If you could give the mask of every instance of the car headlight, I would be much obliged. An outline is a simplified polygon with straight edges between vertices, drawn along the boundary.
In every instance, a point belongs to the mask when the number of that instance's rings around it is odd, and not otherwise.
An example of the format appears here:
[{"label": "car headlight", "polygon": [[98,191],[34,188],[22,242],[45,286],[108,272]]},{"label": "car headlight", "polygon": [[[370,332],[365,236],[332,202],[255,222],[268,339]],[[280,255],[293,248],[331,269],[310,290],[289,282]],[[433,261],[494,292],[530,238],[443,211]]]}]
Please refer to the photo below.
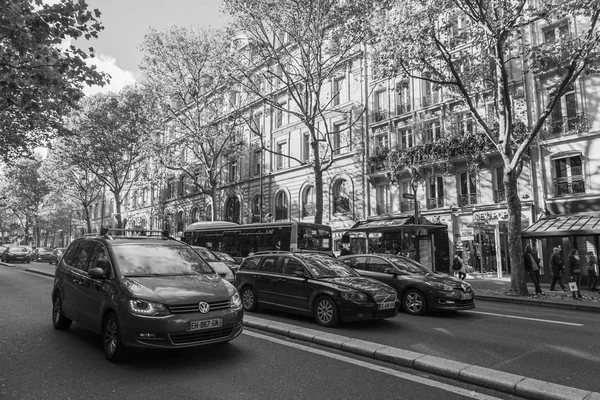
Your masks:
[{"label": "car headlight", "polygon": [[230,299],[230,308],[237,309],[242,307],[241,299],[237,291],[236,291]]},{"label": "car headlight", "polygon": [[429,285],[439,290],[444,291],[453,291],[454,289],[455,288],[451,285],[446,284],[437,282],[425,282]]},{"label": "car headlight", "polygon": [[164,304],[152,302],[144,300],[138,299],[131,299],[129,302],[129,307],[130,311],[134,314],[146,316],[165,316],[170,314],[169,310]]},{"label": "car headlight", "polygon": [[349,291],[347,292],[341,292],[341,297],[345,300],[356,301],[363,302],[368,300],[368,299],[367,295],[361,292],[355,291]]}]

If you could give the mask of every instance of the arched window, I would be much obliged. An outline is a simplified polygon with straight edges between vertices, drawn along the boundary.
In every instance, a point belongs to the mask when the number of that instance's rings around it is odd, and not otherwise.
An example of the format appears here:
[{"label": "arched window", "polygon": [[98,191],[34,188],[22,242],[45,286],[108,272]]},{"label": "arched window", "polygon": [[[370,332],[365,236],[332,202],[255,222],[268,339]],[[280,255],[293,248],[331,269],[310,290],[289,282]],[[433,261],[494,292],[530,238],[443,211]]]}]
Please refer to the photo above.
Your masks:
[{"label": "arched window", "polygon": [[276,208],[275,220],[288,220],[288,201],[287,196],[285,192],[282,191],[277,194],[275,202]]},{"label": "arched window", "polygon": [[135,191],[132,196],[131,208],[136,208],[138,204],[138,201],[137,194]]},{"label": "arched window", "polygon": [[205,219],[207,221],[212,221],[213,219],[213,217],[212,204],[208,204],[206,208]]},{"label": "arched window", "polygon": [[229,197],[226,203],[225,214],[225,221],[235,222],[236,223],[240,223],[240,203],[237,197]]},{"label": "arched window", "polygon": [[348,192],[347,181],[343,179],[339,179],[335,184],[333,188],[333,209],[334,213],[346,213],[350,212],[350,200]]},{"label": "arched window", "polygon": [[316,208],[315,205],[314,191],[314,187],[311,185],[306,188],[303,192],[302,199],[302,217],[307,217],[314,216]]},{"label": "arched window", "polygon": [[197,207],[194,207],[191,212],[191,223],[197,222],[199,221],[198,216],[199,211]]},{"label": "arched window", "polygon": [[183,211],[179,211],[177,214],[177,232],[183,232],[184,228],[184,215]]},{"label": "arched window", "polygon": [[261,196],[255,196],[252,201],[251,205],[252,217],[252,222],[261,222],[261,211],[262,205]]}]

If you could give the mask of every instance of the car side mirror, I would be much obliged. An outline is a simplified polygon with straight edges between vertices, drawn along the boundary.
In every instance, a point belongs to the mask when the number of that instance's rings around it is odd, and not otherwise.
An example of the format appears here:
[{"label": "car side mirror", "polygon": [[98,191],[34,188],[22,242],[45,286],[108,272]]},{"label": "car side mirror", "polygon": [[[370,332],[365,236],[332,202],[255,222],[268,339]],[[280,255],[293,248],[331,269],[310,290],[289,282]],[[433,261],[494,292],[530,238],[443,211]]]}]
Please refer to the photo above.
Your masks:
[{"label": "car side mirror", "polygon": [[93,279],[102,279],[106,278],[106,274],[104,270],[103,269],[99,267],[95,267],[88,271],[88,275]]}]

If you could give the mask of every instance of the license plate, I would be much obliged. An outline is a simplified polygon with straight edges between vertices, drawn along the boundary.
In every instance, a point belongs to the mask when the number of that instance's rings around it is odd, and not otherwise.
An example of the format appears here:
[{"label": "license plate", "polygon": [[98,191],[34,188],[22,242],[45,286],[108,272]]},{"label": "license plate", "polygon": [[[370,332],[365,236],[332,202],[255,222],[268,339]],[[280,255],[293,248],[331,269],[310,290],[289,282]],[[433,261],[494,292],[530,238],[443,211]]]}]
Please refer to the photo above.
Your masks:
[{"label": "license plate", "polygon": [[393,309],[395,306],[395,302],[394,301],[390,302],[384,302],[378,305],[380,310],[389,309]]},{"label": "license plate", "polygon": [[465,300],[472,299],[473,297],[473,295],[469,293],[461,293],[460,298],[461,300]]},{"label": "license plate", "polygon": [[204,320],[198,321],[192,321],[190,322],[188,327],[188,331],[192,331],[199,330],[216,328],[221,327],[223,323],[222,318],[217,318],[215,319]]}]

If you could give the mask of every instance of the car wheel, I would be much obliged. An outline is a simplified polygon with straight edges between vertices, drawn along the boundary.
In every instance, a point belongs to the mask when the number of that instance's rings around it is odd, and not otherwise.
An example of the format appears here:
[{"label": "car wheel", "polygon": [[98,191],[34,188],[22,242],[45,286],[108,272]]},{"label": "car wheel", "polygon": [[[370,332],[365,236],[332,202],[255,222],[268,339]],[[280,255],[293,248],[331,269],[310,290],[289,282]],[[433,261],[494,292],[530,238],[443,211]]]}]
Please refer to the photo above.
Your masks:
[{"label": "car wheel", "polygon": [[72,324],[72,320],[68,318],[63,314],[62,301],[61,297],[58,292],[54,297],[53,304],[52,319],[54,328],[58,330],[65,330],[69,328]]},{"label": "car wheel", "polygon": [[339,322],[339,314],[336,306],[334,302],[329,296],[324,296],[317,299],[315,303],[313,312],[316,322],[320,325],[330,327],[336,326]]},{"label": "car wheel", "polygon": [[253,288],[249,286],[245,286],[242,290],[241,299],[242,297],[242,303],[244,311],[253,311],[257,310],[257,301],[256,294]]},{"label": "car wheel", "polygon": [[103,348],[106,359],[112,362],[117,362],[124,358],[125,350],[122,339],[119,322],[115,313],[111,311],[105,318],[102,329]]},{"label": "car wheel", "polygon": [[424,315],[427,310],[427,302],[423,294],[419,291],[415,289],[410,289],[403,295],[403,307],[406,312],[412,315]]}]

